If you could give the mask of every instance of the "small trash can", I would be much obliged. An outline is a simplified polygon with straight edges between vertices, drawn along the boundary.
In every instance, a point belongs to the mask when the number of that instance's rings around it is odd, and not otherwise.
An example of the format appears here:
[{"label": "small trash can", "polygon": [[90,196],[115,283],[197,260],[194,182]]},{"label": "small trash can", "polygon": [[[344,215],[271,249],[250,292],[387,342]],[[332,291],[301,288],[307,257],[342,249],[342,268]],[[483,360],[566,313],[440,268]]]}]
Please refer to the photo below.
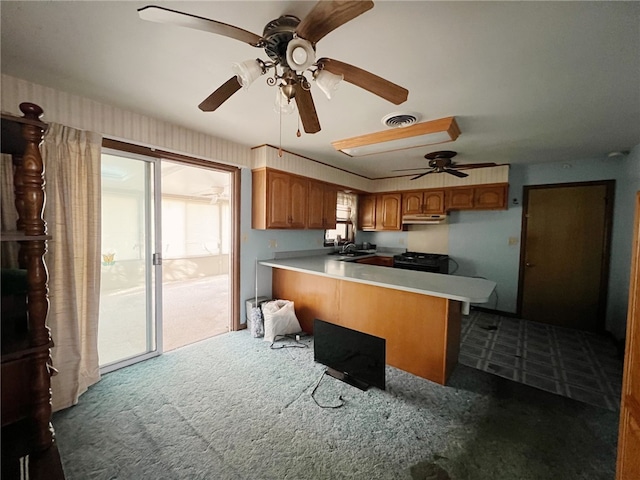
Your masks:
[{"label": "small trash can", "polygon": [[[258,315],[252,315],[254,308],[259,307],[264,303],[273,299],[264,296],[250,299],[245,301],[246,317],[247,328],[248,328],[254,337],[262,337],[264,334],[264,325],[262,316],[258,310]],[[259,321],[259,325],[255,323]]]}]

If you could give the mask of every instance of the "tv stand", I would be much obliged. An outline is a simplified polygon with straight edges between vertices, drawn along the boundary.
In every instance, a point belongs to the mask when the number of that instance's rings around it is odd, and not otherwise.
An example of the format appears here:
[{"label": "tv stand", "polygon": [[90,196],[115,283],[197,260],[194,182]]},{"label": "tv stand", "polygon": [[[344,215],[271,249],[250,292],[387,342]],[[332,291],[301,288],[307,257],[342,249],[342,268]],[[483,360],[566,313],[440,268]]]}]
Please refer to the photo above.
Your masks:
[{"label": "tv stand", "polygon": [[327,367],[324,373],[344,382],[361,390],[366,391],[370,385],[349,375],[349,374]]}]

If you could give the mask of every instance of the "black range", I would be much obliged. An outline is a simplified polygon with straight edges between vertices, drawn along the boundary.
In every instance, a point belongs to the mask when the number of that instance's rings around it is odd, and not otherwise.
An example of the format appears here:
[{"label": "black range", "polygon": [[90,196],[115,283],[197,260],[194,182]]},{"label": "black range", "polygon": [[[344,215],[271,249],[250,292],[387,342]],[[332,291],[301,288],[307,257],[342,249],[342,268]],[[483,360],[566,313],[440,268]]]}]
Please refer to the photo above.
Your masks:
[{"label": "black range", "polygon": [[410,270],[447,274],[449,271],[449,259],[448,255],[416,252],[405,252],[405,253],[394,255],[393,259],[394,263],[393,264],[394,268],[400,268]]}]

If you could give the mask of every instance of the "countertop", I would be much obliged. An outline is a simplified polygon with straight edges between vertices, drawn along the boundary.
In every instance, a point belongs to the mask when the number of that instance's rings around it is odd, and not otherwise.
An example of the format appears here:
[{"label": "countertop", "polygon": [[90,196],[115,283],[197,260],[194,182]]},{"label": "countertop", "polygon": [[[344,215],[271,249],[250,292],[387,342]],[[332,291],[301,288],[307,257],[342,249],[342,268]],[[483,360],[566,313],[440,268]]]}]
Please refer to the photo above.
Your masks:
[{"label": "countertop", "polygon": [[259,260],[260,264],[266,266],[361,283],[450,299],[460,301],[467,305],[463,310],[468,310],[468,303],[486,303],[496,286],[495,282],[485,279],[415,271],[338,260],[329,255],[314,255],[279,259]]}]

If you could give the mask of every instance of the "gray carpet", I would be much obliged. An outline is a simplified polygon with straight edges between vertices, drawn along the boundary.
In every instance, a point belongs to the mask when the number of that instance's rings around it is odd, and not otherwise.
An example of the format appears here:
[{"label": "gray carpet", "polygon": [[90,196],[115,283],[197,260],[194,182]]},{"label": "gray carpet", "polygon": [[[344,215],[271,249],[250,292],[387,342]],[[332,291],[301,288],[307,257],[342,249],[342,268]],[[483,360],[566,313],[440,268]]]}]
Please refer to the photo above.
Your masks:
[{"label": "gray carpet", "polygon": [[[315,396],[320,403],[333,404],[341,394],[346,404],[341,409],[320,409],[310,395],[324,368],[313,361],[313,348],[270,350],[268,344],[243,331],[225,334],[109,374],[82,396],[78,405],[54,415],[54,424],[67,478],[71,480],[104,479],[378,479],[443,480],[614,479],[618,414],[461,365],[456,368],[447,388],[387,366],[387,391],[372,389],[364,392],[324,375]],[[302,339],[312,347],[312,339]]]}]

